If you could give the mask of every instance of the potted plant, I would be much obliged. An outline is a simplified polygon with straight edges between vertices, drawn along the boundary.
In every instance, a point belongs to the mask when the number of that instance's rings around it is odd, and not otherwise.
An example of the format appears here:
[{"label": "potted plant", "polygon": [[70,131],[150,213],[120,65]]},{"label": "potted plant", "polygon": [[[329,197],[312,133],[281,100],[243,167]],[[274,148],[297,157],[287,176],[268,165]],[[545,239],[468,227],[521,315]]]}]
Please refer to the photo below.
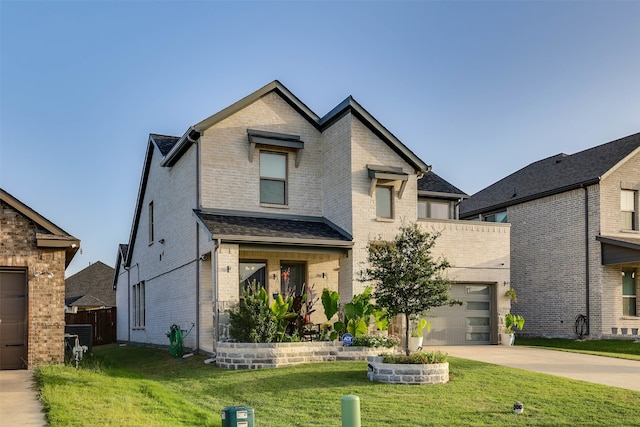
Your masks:
[{"label": "potted plant", "polygon": [[513,328],[517,328],[518,330],[522,330],[525,322],[524,318],[520,315],[515,315],[511,313],[507,313],[505,316],[505,319],[503,331],[500,335],[500,343],[503,345],[513,345],[515,338],[515,334]]},{"label": "potted plant", "polygon": [[426,327],[428,333],[431,329],[431,322],[430,322],[423,318],[422,318],[417,321],[415,326],[411,333],[411,335],[409,338],[409,351],[412,352],[416,351],[422,347],[424,337],[423,332]]}]

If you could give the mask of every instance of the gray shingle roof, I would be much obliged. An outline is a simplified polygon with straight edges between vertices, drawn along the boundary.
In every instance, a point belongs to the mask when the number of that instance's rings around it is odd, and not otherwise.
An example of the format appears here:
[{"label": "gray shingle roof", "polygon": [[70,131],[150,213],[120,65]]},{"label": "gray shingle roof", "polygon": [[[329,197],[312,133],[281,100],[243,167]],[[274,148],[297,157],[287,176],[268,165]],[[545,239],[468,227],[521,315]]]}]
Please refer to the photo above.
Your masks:
[{"label": "gray shingle roof", "polygon": [[113,283],[115,271],[112,267],[108,266],[99,261],[92,264],[86,268],[69,277],[65,281],[65,301],[72,301],[71,305],[81,305],[82,301],[96,303],[101,302],[107,307],[112,307],[116,305],[116,293],[113,287]]},{"label": "gray shingle roof", "polygon": [[460,204],[460,217],[474,216],[481,213],[504,208],[508,206],[566,191],[598,182],[603,175],[640,146],[640,132],[605,144],[570,155],[562,153],[533,163],[508,176],[475,194]]},{"label": "gray shingle roof", "polygon": [[468,196],[464,192],[439,176],[432,171],[428,171],[418,180],[418,191],[432,192],[453,194],[463,196]]},{"label": "gray shingle roof", "polygon": [[166,155],[180,139],[180,137],[163,135],[155,134],[150,134],[150,137],[155,144],[161,152],[162,156],[166,156]]},{"label": "gray shingle roof", "polygon": [[352,246],[351,237],[322,218],[314,218],[310,217],[300,218],[269,217],[255,216],[251,213],[240,214],[236,213],[232,214],[214,211],[208,212],[193,210],[196,215],[214,238],[220,238],[227,241],[249,241],[259,243],[297,244],[315,246],[327,246],[348,247]]}]

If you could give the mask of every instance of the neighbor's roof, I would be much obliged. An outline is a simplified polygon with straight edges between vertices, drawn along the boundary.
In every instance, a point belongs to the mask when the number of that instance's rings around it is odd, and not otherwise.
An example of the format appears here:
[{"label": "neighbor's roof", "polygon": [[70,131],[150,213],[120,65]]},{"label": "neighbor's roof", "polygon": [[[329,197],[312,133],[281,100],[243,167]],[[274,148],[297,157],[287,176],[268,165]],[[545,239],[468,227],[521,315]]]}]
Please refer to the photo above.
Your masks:
[{"label": "neighbor's roof", "polygon": [[452,197],[457,199],[470,197],[461,190],[439,176],[432,171],[428,171],[418,181],[418,195],[427,196]]},{"label": "neighbor's roof", "polygon": [[99,261],[90,265],[84,269],[69,277],[65,281],[65,300],[76,298],[76,301],[71,303],[71,305],[78,306],[84,306],[103,305],[106,307],[111,307],[116,305],[116,293],[113,287],[113,281],[115,269]]},{"label": "neighbor's roof", "polygon": [[318,217],[288,217],[273,215],[264,215],[257,213],[220,210],[193,210],[196,217],[209,232],[212,239],[219,239],[225,242],[282,245],[321,247],[350,248],[353,244],[351,236],[324,218]]},{"label": "neighbor's roof", "polygon": [[79,249],[80,244],[80,240],[68,233],[4,190],[0,188],[0,200],[10,206],[14,209],[37,225],[36,236],[36,243],[39,248],[65,248],[65,268],[67,267]]},{"label": "neighbor's roof", "polygon": [[505,208],[512,205],[598,183],[605,174],[640,148],[640,132],[605,144],[570,155],[562,153],[533,163],[508,176],[475,194],[460,204],[460,217],[466,217],[474,216],[482,213]]}]

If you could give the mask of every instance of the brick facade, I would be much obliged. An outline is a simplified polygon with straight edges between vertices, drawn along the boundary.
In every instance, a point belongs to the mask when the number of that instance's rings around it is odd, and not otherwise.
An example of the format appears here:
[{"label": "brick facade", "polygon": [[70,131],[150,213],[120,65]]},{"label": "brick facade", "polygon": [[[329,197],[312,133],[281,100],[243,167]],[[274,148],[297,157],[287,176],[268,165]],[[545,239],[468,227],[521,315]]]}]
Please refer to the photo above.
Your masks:
[{"label": "brick facade", "polygon": [[[0,203],[0,269],[6,268],[24,270],[27,280],[27,336],[27,368],[47,363],[62,363],[64,359],[64,330],[65,320],[64,313],[66,248],[46,248],[38,247],[36,233],[40,226],[4,201]],[[37,277],[33,276],[35,272],[53,273],[53,277],[43,273]]]}]

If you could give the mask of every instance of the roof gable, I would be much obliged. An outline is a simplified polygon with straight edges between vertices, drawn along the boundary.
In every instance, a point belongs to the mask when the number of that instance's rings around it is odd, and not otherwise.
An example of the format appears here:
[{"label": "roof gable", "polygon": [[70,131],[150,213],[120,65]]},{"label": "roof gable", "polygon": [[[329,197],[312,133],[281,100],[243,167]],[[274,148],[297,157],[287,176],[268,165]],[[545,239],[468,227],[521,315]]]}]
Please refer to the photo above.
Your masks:
[{"label": "roof gable", "polygon": [[80,245],[80,240],[65,231],[25,204],[4,190],[0,188],[0,200],[10,206],[21,214],[35,223],[38,227],[36,238],[38,247],[59,248],[65,248],[65,267],[68,266],[78,250]]},{"label": "roof gable", "polygon": [[432,171],[427,171],[418,181],[418,195],[426,195],[424,196],[432,195],[449,196],[458,198],[466,198],[469,196],[461,190],[439,176]]},{"label": "roof gable", "polygon": [[638,133],[570,155],[562,153],[533,163],[506,177],[475,194],[460,205],[461,216],[473,216],[481,213],[504,208],[516,204],[598,183],[604,175],[617,167],[631,155],[640,149],[640,133]]}]

